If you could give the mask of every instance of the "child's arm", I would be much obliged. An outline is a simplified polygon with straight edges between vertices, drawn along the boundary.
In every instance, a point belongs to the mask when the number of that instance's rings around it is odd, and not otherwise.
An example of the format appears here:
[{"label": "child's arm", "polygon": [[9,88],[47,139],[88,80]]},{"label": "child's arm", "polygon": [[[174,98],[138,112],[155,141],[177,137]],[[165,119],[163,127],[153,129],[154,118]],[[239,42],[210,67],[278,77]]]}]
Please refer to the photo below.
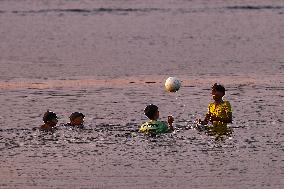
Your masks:
[{"label": "child's arm", "polygon": [[169,115],[168,118],[168,122],[169,128],[172,132],[174,130],[173,125],[174,120],[173,116]]},{"label": "child's arm", "polygon": [[199,119],[197,120],[199,124],[200,123],[202,125],[207,125],[209,123],[211,116],[211,114],[209,113],[207,113],[204,119],[204,120]]}]

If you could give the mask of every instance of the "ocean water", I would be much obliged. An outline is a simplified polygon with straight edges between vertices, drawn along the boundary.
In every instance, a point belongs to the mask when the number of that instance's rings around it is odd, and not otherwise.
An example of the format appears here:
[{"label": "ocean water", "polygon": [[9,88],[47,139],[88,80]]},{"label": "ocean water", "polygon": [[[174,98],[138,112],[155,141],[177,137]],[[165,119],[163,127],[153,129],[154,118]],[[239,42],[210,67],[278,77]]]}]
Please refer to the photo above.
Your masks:
[{"label": "ocean water", "polygon": [[[152,1],[146,0],[56,0],[52,1],[40,0],[0,0],[0,7],[0,181],[0,188],[180,188],[251,188],[284,188],[284,131],[283,127],[284,81],[284,2],[280,0],[235,0],[231,1],[217,0],[156,0]],[[225,98],[230,101],[233,109],[233,123],[228,126],[233,130],[232,134],[218,139],[193,129],[195,119],[203,117],[210,99],[210,86],[216,82],[224,84],[227,90]],[[159,106],[161,119],[165,120],[170,113],[174,116],[176,131],[154,137],[148,137],[137,133],[139,126],[146,118],[143,114],[143,110],[148,103],[153,103]],[[60,124],[68,122],[69,115],[75,111],[82,111],[85,115],[86,130],[75,130],[61,129],[53,133],[42,133],[35,129],[42,124],[42,116],[47,109],[58,113]],[[168,76],[177,76],[182,82],[182,88],[176,93],[169,93],[164,90],[164,83]]]}]

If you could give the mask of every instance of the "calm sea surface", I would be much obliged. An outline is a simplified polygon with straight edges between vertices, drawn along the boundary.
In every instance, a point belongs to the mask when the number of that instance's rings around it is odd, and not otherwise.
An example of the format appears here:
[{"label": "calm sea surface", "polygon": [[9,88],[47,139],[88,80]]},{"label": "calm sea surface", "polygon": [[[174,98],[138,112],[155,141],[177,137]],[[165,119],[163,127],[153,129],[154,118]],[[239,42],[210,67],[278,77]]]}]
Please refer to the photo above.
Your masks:
[{"label": "calm sea surface", "polygon": [[[96,188],[100,189],[153,188],[185,188],[210,189],[242,188],[256,189],[263,188],[284,189],[284,75],[284,2],[280,0],[234,0],[230,1],[220,0],[88,0],[0,0],[0,188]],[[210,87],[215,82],[224,84],[227,90],[226,99],[230,101],[233,108],[234,123],[229,125],[233,132],[228,136],[224,136],[220,139],[192,129],[193,121],[204,116],[208,104],[211,100]],[[148,103],[153,103],[159,106],[161,119],[165,120],[168,114],[172,114],[175,118],[176,131],[155,137],[143,136],[137,132],[138,126],[147,119],[143,114],[143,110]],[[86,130],[75,130],[61,129],[53,133],[42,133],[34,129],[42,124],[42,116],[47,109],[58,113],[60,124],[68,122],[69,115],[75,111],[82,111],[85,115]],[[169,93],[164,90],[164,82],[168,76],[175,76],[182,80],[182,88],[176,93]]]}]

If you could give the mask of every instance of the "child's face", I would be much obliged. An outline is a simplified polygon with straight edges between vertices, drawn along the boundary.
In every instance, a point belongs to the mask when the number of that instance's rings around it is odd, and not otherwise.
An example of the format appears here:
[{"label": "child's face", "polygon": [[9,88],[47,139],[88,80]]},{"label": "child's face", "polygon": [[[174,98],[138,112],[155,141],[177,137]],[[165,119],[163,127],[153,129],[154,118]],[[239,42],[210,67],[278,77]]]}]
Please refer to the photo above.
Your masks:
[{"label": "child's face", "polygon": [[74,125],[82,125],[84,121],[84,118],[82,117],[76,117],[72,119],[70,119],[71,124]]},{"label": "child's face", "polygon": [[49,125],[53,127],[56,126],[56,125],[58,122],[57,118],[54,118],[46,123],[50,124]]},{"label": "child's face", "polygon": [[223,95],[224,96],[223,92],[217,91],[216,89],[212,89],[211,95],[212,93],[212,97],[215,101],[219,101],[222,100]]}]

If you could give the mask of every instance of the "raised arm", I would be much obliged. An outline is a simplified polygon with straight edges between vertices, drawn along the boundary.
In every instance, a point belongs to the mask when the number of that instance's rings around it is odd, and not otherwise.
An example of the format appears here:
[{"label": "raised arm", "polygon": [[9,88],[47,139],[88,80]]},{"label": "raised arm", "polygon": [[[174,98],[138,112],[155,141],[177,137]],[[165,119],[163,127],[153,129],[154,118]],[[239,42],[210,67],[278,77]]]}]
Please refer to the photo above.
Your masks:
[{"label": "raised arm", "polygon": [[168,122],[169,128],[172,132],[174,130],[173,125],[174,120],[173,116],[169,115],[168,118]]},{"label": "raised arm", "polygon": [[211,116],[210,112],[209,114],[208,112],[205,116],[204,120],[199,119],[197,120],[198,122],[199,123],[203,125],[207,125],[209,123]]}]

